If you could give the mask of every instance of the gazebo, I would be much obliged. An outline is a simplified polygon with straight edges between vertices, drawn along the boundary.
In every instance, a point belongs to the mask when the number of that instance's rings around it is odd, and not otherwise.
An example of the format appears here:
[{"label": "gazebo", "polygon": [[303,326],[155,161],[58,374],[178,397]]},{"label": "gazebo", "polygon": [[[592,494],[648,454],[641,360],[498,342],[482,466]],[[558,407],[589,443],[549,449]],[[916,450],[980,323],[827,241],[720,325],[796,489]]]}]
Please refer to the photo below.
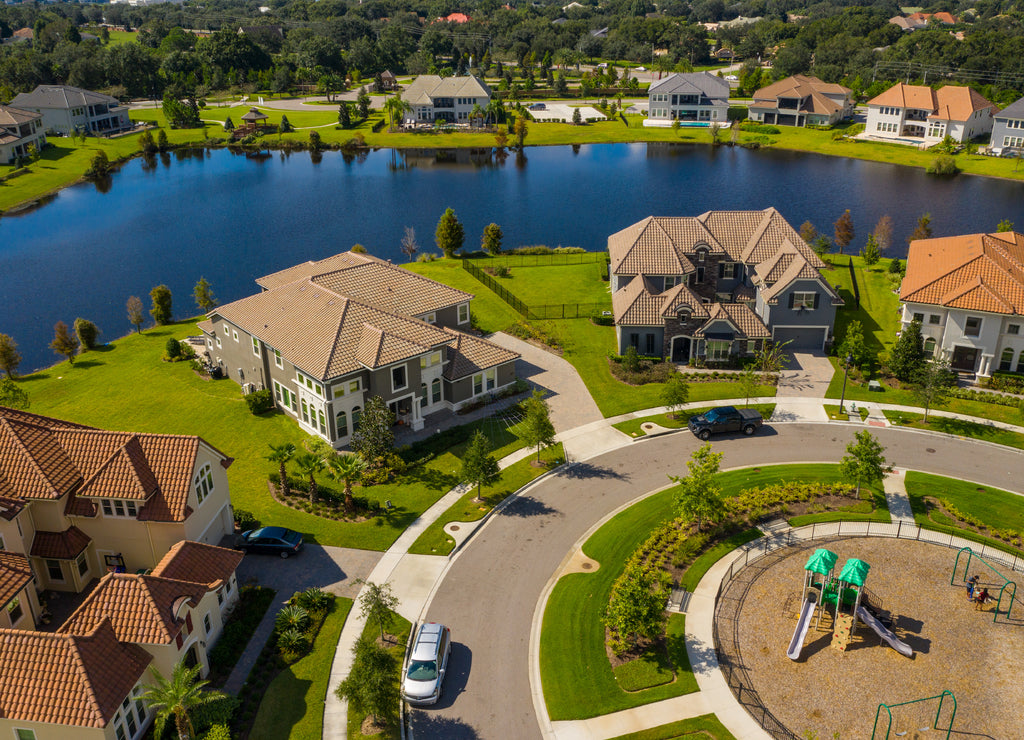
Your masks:
[{"label": "gazebo", "polygon": [[249,111],[241,116],[241,119],[249,130],[255,131],[263,126],[263,122],[267,120],[268,116],[253,106]]}]

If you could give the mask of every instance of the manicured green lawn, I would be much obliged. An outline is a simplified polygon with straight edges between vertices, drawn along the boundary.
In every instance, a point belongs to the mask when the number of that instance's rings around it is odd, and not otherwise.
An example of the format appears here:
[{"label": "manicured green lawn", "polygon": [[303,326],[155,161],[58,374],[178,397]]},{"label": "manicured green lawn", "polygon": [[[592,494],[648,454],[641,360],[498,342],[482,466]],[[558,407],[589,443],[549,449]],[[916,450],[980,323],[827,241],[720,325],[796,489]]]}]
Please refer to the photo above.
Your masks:
[{"label": "manicured green lawn", "polygon": [[431,262],[416,262],[403,265],[406,269],[476,296],[471,303],[471,310],[476,324],[483,332],[490,333],[504,330],[522,319],[523,317],[477,280],[468,272],[462,269],[460,260],[439,259]]},{"label": "manicured green lawn", "polygon": [[745,543],[761,538],[762,534],[758,529],[747,529],[733,534],[720,541],[696,558],[680,579],[680,587],[690,592],[694,591],[700,581],[711,567],[723,557]]},{"label": "manicured green lawn", "polygon": [[[476,490],[469,492],[424,530],[408,551],[413,554],[448,555],[454,548],[456,541],[444,532],[444,527],[453,522],[470,522],[480,519],[504,499],[531,481],[547,472],[550,468],[540,468],[530,465],[536,458],[532,454],[531,457],[515,463],[502,471],[501,479],[492,486],[485,486],[482,491],[482,503],[474,502]],[[563,444],[559,443],[542,451],[541,459],[547,461],[564,459]]]},{"label": "manicured green lawn", "polygon": [[[652,415],[628,420],[614,424],[614,428],[635,437],[646,436],[646,432],[641,428],[644,423],[653,423],[668,429],[686,428],[689,418],[701,414],[714,407],[709,406],[695,409],[684,410],[675,414],[665,413]],[[740,402],[739,406],[756,410],[760,412],[765,420],[769,419],[774,411],[776,404],[754,404],[747,407]],[[732,385],[734,392],[737,388],[736,384],[719,384],[714,385]],[[702,384],[690,384],[691,390],[697,386]],[[772,388],[765,385],[764,389]],[[773,395],[768,392],[763,395]]]},{"label": "manicured green lawn", "polygon": [[533,267],[511,267],[509,277],[495,278],[504,288],[531,307],[558,304],[595,303],[604,306],[606,310],[611,310],[611,296],[608,282],[601,279],[601,263],[593,262],[571,265],[549,265]]},{"label": "manicured green lawn", "polygon": [[635,692],[667,684],[673,681],[678,673],[694,681],[685,645],[685,616],[681,614],[671,614],[667,620],[666,631],[666,649],[649,649],[637,658],[614,668],[613,672],[619,687],[628,692]]},{"label": "manicured green lawn", "polygon": [[972,482],[908,470],[906,476],[906,489],[915,513],[915,521],[924,526],[932,526],[936,523],[948,523],[948,519],[943,516],[943,522],[929,522],[923,501],[926,496],[945,499],[962,512],[978,519],[990,528],[1007,529],[1024,532],[1024,496],[993,487],[981,486]]},{"label": "manicured green lawn", "polygon": [[[395,658],[398,669],[394,677],[395,682],[400,684],[407,639],[410,639],[411,623],[396,612],[392,612],[392,622],[387,631],[398,638],[398,644],[389,647],[389,651]],[[361,733],[361,726],[365,717],[356,712],[349,703],[347,722],[347,738],[370,738],[374,740],[396,740],[399,736],[399,730],[396,726],[392,731],[369,736]],[[368,620],[363,630],[361,637],[379,638],[379,625]],[[337,686],[331,686],[329,690],[335,690]]]},{"label": "manicured green lawn", "polygon": [[[824,404],[823,408],[830,419],[844,421],[848,421],[850,418],[848,413],[850,409],[849,404],[845,404],[845,411],[841,411],[839,404]],[[870,412],[861,406],[857,411],[858,415],[862,421],[866,419]]]},{"label": "manicured green lawn", "polygon": [[923,414],[889,410],[883,411],[887,419],[894,425],[931,430],[995,443],[1024,450],[1024,434],[1006,430],[976,422],[930,414],[925,424]]},{"label": "manicured green lawn", "polygon": [[710,738],[714,740],[735,740],[735,736],[730,733],[714,714],[708,714],[682,720],[637,732],[619,736],[611,740],[678,740],[691,737],[698,738]]},{"label": "manicured green lawn", "polygon": [[[838,286],[845,305],[836,312],[835,334],[839,342],[843,341],[847,327],[851,321],[860,320],[867,345],[873,354],[890,349],[895,341],[900,324],[900,317],[898,296],[892,292],[887,277],[888,260],[883,260],[872,266],[865,265],[863,259],[857,256],[841,255],[831,255],[829,259],[833,266],[825,275],[830,284]],[[861,299],[859,309],[854,298],[848,265],[852,261]],[[838,377],[842,381],[842,369],[839,368]]]},{"label": "manicured green lawn", "polygon": [[337,598],[323,625],[309,654],[284,670],[270,683],[261,702],[249,736],[250,740],[320,740],[323,730],[323,705],[327,694],[330,671],[340,633],[353,604],[351,599]]}]

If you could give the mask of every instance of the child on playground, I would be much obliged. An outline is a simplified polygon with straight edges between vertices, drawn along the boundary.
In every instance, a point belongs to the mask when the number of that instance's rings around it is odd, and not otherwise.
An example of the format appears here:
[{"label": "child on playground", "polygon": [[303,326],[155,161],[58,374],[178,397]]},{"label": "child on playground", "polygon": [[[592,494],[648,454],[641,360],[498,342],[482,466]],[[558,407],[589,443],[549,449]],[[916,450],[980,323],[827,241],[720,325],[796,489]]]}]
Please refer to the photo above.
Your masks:
[{"label": "child on playground", "polygon": [[967,597],[970,602],[975,600],[974,592],[977,585],[981,578],[976,574],[969,579],[967,587]]},{"label": "child on playground", "polygon": [[975,608],[979,609],[990,600],[990,596],[987,588],[983,588],[978,594],[975,600]]}]

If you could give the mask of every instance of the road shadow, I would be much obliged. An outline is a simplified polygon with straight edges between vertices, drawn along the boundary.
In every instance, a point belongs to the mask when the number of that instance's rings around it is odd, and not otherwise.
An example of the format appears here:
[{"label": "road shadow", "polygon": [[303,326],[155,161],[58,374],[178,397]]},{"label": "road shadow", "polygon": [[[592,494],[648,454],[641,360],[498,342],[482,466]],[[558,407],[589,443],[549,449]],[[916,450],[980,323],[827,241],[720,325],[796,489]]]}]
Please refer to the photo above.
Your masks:
[{"label": "road shadow", "polygon": [[458,718],[453,718],[433,715],[421,710],[415,710],[412,714],[412,735],[418,740],[425,738],[439,738],[445,740],[477,740],[480,736],[475,729]]},{"label": "road shadow", "polygon": [[[465,692],[472,665],[472,651],[467,645],[453,641],[447,667],[441,695],[437,703],[425,710],[450,708],[461,694]],[[415,709],[416,714],[420,713],[423,709]]]},{"label": "road shadow", "polygon": [[577,480],[596,479],[612,479],[625,481],[629,479],[629,475],[605,466],[597,465],[587,462],[577,462],[565,467],[560,473],[561,477]]},{"label": "road shadow", "polygon": [[503,516],[510,516],[522,518],[556,514],[560,513],[558,510],[539,500],[531,496],[525,495],[516,498],[507,505],[503,507],[499,510],[498,515]]}]

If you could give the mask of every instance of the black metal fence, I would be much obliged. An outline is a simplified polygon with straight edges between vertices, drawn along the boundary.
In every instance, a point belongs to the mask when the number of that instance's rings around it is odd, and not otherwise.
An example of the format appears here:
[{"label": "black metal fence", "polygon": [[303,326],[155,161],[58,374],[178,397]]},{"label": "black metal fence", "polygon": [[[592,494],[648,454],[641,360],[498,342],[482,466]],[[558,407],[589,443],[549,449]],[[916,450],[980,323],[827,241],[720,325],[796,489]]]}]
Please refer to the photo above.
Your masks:
[{"label": "black metal fence", "polygon": [[473,263],[489,267],[503,266],[508,267],[522,267],[581,264],[607,262],[608,254],[604,252],[577,252],[573,253],[531,254],[513,254],[503,255],[482,259],[474,259]]},{"label": "black metal fence", "polygon": [[527,317],[531,319],[561,319],[588,318],[601,315],[606,311],[610,312],[608,304],[592,303],[577,303],[575,304],[563,304],[536,306],[529,306]]},{"label": "black metal fence", "polygon": [[468,272],[524,317],[528,317],[529,311],[528,306],[498,283],[495,279],[474,264],[469,260],[463,259],[461,262],[462,268]]},{"label": "black metal fence", "polygon": [[[493,277],[477,265],[481,263],[490,266],[527,266],[595,263],[601,268],[600,262],[605,256],[599,253],[583,253],[579,254],[535,255],[516,255],[484,261],[463,259],[461,263],[464,269],[525,318],[531,320],[588,318],[610,313],[609,305],[601,303],[582,303],[530,306],[505,288]],[[521,258],[524,262],[513,264],[502,262]],[[529,260],[538,258],[545,260],[533,262]]]}]

